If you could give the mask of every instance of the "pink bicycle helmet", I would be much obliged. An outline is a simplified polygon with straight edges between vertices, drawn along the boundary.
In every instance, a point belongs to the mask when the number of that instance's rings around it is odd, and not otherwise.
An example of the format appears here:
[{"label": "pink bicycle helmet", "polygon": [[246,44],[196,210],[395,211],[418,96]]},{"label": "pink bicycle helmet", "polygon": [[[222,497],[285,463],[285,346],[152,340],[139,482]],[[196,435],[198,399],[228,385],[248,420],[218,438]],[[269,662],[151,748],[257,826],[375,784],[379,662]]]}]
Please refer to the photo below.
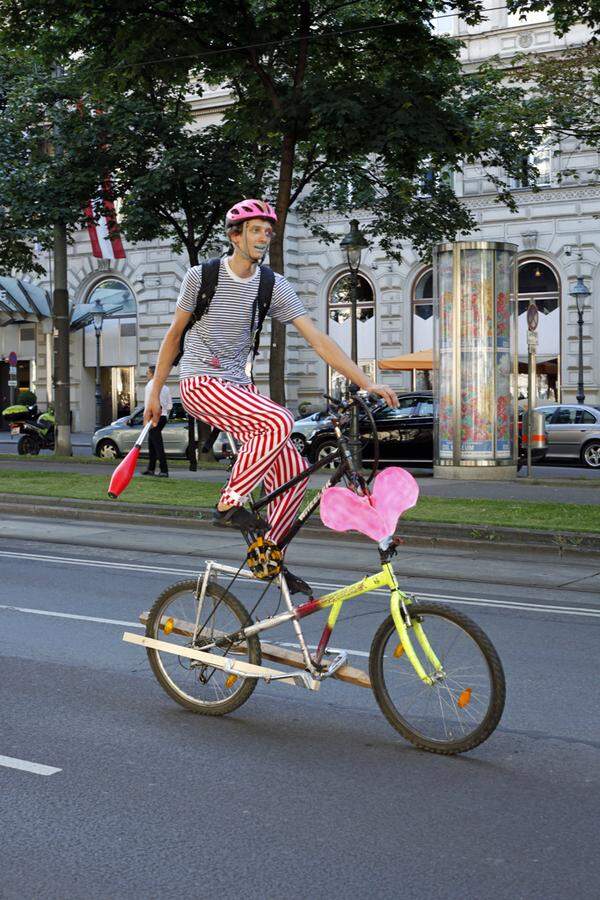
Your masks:
[{"label": "pink bicycle helmet", "polygon": [[277,223],[277,216],[274,209],[268,202],[255,199],[245,199],[240,201],[229,210],[226,215],[226,228],[254,218],[260,218],[268,220],[275,224]]}]

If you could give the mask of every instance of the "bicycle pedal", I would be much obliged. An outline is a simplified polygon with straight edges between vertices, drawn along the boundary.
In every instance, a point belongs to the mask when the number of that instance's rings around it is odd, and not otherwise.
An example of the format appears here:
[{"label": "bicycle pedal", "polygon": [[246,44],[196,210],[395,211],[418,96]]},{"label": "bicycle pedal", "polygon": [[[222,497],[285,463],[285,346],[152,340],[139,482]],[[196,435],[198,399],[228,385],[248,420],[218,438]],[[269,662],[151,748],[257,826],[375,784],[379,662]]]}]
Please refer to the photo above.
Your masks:
[{"label": "bicycle pedal", "polygon": [[347,664],[348,655],[346,651],[343,651],[334,657],[327,667],[326,671],[324,671],[321,677],[324,678],[330,677],[343,666]]}]

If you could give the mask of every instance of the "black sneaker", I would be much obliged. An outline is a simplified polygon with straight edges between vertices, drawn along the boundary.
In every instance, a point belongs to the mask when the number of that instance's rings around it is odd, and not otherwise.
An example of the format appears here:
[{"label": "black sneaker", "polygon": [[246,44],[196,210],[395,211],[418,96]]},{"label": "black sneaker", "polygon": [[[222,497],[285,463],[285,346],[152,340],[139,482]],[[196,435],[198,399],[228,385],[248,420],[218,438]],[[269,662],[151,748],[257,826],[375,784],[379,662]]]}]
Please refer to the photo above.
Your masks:
[{"label": "black sneaker", "polygon": [[146,476],[155,476],[155,472],[150,470],[146,470],[142,472],[141,471],[141,475]]},{"label": "black sneaker", "polygon": [[161,471],[157,473],[155,477],[162,478],[168,478],[169,476],[168,472],[163,472]]},{"label": "black sneaker", "polygon": [[269,528],[268,523],[258,515],[242,507],[232,507],[224,511],[214,510],[213,517],[213,524],[218,527],[224,527],[237,528],[243,531],[249,531],[265,533]]},{"label": "black sneaker", "polygon": [[282,574],[285,578],[288,589],[291,595],[299,593],[303,594],[310,598],[314,597],[314,592],[310,585],[301,578],[292,573],[284,566],[282,569]]}]

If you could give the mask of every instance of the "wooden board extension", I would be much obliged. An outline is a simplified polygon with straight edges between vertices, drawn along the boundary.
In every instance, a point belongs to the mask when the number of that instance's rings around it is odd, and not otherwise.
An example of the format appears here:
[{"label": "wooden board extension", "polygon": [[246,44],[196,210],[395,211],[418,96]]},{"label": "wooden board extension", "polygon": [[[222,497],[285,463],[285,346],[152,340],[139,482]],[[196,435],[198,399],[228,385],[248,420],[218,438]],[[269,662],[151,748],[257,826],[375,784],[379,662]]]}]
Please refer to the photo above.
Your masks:
[{"label": "wooden board extension", "polygon": [[[303,656],[301,652],[266,643],[261,641],[261,649],[263,658],[272,661],[294,668],[306,670]],[[368,674],[362,670],[348,665],[344,665],[334,673],[333,678],[365,688],[370,688],[371,684]],[[191,637],[193,632],[193,624],[179,619],[173,619],[173,627],[172,632],[182,636]],[[149,615],[147,611],[140,614],[139,619],[142,624],[146,624]],[[231,652],[236,653],[235,646],[231,648]]]}]

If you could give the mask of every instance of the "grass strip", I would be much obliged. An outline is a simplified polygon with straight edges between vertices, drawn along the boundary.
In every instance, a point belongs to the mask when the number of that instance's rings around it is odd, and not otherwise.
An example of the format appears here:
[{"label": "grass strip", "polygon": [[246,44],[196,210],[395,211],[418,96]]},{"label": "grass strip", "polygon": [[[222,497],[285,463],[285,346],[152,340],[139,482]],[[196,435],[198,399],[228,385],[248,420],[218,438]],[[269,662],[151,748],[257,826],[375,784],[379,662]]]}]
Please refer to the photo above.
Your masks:
[{"label": "grass strip", "polygon": [[[47,463],[59,463],[80,464],[84,466],[95,466],[115,468],[121,459],[113,460],[102,459],[92,455],[77,455],[71,456],[57,455],[53,453],[42,453],[35,455],[22,455],[10,453],[0,453],[0,461],[18,461],[29,464],[42,462]],[[183,469],[189,469],[189,462],[182,458],[168,458],[168,468]],[[207,460],[201,460],[198,464],[200,468],[219,469],[225,470],[225,464],[213,459]],[[140,458],[142,462],[149,458],[143,454]]]},{"label": "grass strip", "polygon": [[[198,508],[214,505],[220,492],[220,485],[199,480],[154,479],[136,476],[119,500],[112,501],[106,496],[111,473],[22,472],[11,470],[0,470],[0,493],[21,494],[49,497],[99,501],[103,500],[112,505],[132,503]],[[562,532],[600,533],[600,504],[576,504],[527,501],[422,497],[416,506],[405,514],[404,519],[423,522],[494,526]]]}]

